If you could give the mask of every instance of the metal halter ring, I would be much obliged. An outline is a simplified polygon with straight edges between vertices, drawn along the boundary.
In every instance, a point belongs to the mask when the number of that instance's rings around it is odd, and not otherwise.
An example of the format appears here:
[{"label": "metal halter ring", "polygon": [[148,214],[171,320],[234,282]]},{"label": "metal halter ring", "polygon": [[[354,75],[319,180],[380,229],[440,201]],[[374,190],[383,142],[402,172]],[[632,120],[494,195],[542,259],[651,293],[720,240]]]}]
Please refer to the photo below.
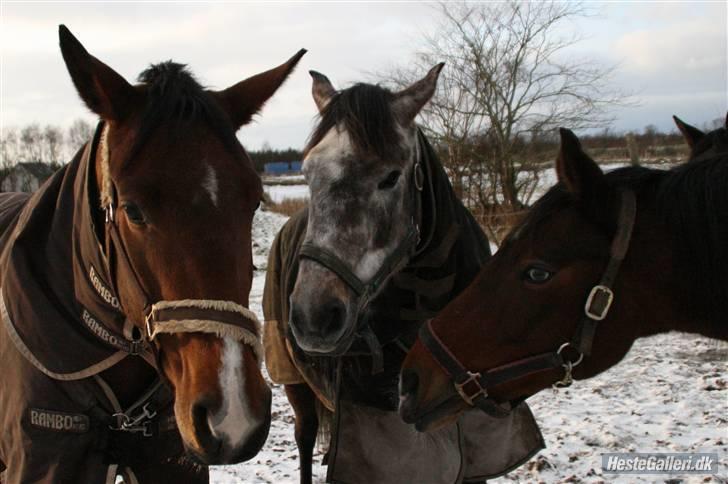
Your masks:
[{"label": "metal halter ring", "polygon": [[[579,353],[579,355],[578,359],[574,362],[567,362],[571,365],[571,369],[579,365],[582,361],[584,357],[583,353]],[[571,346],[571,343],[567,342],[558,347],[557,354],[560,355],[565,348]]]},{"label": "metal halter ring", "polygon": [[[581,352],[576,362],[568,361],[561,366],[564,368],[565,373],[563,378],[552,385],[554,389],[569,387],[573,382],[573,378],[572,374],[573,368],[579,365],[582,361],[584,356]],[[565,348],[572,345],[568,342],[561,345],[557,350],[557,354],[560,355]]]}]

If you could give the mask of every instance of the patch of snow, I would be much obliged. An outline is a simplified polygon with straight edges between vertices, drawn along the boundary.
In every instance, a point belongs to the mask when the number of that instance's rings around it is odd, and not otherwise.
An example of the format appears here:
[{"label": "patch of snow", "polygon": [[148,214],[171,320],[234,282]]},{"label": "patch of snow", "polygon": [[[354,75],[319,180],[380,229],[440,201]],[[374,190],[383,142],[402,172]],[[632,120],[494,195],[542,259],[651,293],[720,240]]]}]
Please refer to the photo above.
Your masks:
[{"label": "patch of snow", "polygon": [[[677,476],[684,480],[668,482],[728,482],[728,344],[687,334],[669,333],[639,340],[620,364],[595,378],[576,382],[569,390],[544,391],[528,400],[543,432],[548,447],[523,466],[505,476],[488,482],[664,482]],[[293,413],[281,385],[273,385],[272,423],[269,438],[261,452],[248,462],[236,465],[211,467],[211,482],[217,484],[248,483],[298,483],[298,455],[294,437]],[[611,452],[717,452],[720,459],[719,476],[616,475],[602,474],[601,454]],[[250,300],[252,309],[262,318],[261,301],[269,248],[286,217],[275,213],[258,211],[253,224],[253,248],[256,271]],[[326,468],[320,465],[322,455],[315,454],[314,482],[324,482]]]},{"label": "patch of snow", "polygon": [[273,202],[278,203],[286,199],[297,198],[303,198],[308,199],[309,195],[308,186],[304,184],[298,185],[264,185],[264,190],[267,195]]}]

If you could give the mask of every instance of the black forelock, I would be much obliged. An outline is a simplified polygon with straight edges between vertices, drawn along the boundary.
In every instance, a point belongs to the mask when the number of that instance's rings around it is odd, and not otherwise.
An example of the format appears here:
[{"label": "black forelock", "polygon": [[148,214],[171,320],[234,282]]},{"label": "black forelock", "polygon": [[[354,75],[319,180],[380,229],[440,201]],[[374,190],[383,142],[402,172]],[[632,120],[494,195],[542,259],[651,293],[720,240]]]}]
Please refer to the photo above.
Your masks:
[{"label": "black forelock", "polygon": [[380,158],[385,158],[391,154],[390,150],[401,142],[396,127],[396,121],[390,105],[395,97],[392,92],[380,86],[362,83],[358,83],[351,87],[336,93],[329,102],[321,114],[319,123],[310,137],[306,147],[305,153],[318,144],[331,129],[340,126],[344,128],[350,137],[354,148],[360,155],[373,154]]},{"label": "black forelock", "polygon": [[234,151],[239,144],[235,136],[235,132],[228,116],[221,108],[212,95],[201,86],[184,64],[167,61],[149,67],[138,76],[138,81],[146,87],[146,103],[143,109],[140,128],[129,158],[133,159],[145,143],[159,126],[165,123],[175,123],[177,128],[182,128],[196,122],[201,121],[208,123],[214,133],[220,137],[227,149]]}]

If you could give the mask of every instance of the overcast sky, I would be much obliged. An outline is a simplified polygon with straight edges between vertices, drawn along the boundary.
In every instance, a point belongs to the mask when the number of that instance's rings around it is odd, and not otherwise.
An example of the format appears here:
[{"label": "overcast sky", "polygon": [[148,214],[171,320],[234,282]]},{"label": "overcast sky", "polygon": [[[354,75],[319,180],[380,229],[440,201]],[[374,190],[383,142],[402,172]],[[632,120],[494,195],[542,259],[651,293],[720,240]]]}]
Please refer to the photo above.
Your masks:
[{"label": "overcast sky", "polygon": [[[188,64],[202,83],[219,89],[281,63],[303,46],[309,50],[290,79],[273,98],[254,123],[238,132],[245,146],[256,150],[265,142],[276,148],[303,146],[316,112],[310,93],[309,69],[320,70],[339,87],[365,78],[370,73],[410,63],[424,33],[435,27],[438,10],[430,3],[154,3],[9,2],[2,0],[0,4],[0,127],[37,123],[67,126],[77,117],[95,120],[76,95],[58,49],[57,24],[65,23],[90,52],[132,81],[148,64],[169,59]],[[568,26],[587,37],[572,53],[606,64],[620,64],[613,81],[616,87],[635,93],[640,106],[615,111],[615,130],[640,130],[649,124],[672,130],[672,113],[698,125],[725,115],[728,107],[728,15],[725,1],[713,2],[644,3],[628,2],[588,4],[598,14]]]}]

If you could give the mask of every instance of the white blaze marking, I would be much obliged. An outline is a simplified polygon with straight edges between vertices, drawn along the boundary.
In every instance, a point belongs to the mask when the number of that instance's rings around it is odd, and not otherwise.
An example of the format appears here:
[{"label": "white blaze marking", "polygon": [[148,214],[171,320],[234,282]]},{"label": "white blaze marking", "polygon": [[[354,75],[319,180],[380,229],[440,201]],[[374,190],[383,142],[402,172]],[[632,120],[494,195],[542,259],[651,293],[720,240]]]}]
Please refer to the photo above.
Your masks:
[{"label": "white blaze marking", "polygon": [[237,340],[225,337],[224,342],[223,353],[221,358],[222,364],[219,375],[219,382],[223,397],[223,402],[221,408],[217,414],[208,416],[208,423],[215,438],[226,439],[228,445],[232,448],[238,447],[256,426],[257,422],[251,416],[245,400],[243,362],[243,347]]},{"label": "white blaze marking", "polygon": [[320,174],[331,180],[335,180],[341,177],[343,172],[343,160],[353,153],[353,148],[348,134],[345,130],[334,127],[325,135],[317,145],[310,150],[303,162],[303,166],[312,165],[309,169],[321,170]]},{"label": "white blaze marking", "polygon": [[217,206],[218,200],[218,182],[217,175],[214,169],[208,164],[206,166],[206,170],[202,186],[207,192],[214,206]]}]

